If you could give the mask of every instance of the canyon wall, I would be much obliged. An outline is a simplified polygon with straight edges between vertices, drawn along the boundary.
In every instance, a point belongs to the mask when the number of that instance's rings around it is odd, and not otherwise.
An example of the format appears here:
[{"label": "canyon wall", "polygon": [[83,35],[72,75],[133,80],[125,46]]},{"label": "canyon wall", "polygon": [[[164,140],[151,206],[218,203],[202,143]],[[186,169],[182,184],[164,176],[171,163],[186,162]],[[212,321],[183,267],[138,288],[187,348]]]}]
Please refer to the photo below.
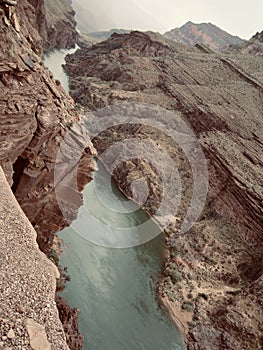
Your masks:
[{"label": "canyon wall", "polygon": [[[64,91],[60,84],[43,64],[37,48],[41,43],[41,37],[29,21],[36,15],[34,9],[28,2],[20,2],[17,7],[11,7],[13,13],[9,19],[4,6],[1,7],[1,20],[0,24],[1,48],[0,57],[1,61],[0,90],[1,112],[1,139],[0,162],[17,198],[23,209],[38,233],[38,242],[42,251],[47,252],[52,247],[54,234],[66,225],[56,201],[56,197],[54,189],[54,170],[57,152],[63,139],[73,123],[80,119],[74,107],[74,102]],[[92,159],[93,150],[88,143],[83,157],[85,160],[79,169],[80,189],[92,178],[92,170],[94,166]],[[76,212],[79,202],[72,210]]]},{"label": "canyon wall", "polygon": [[[52,74],[43,64],[42,58],[43,52],[56,48],[67,48],[73,46],[76,33],[72,10],[67,1],[57,1],[53,3],[43,0],[35,1],[0,1],[0,104],[1,108],[0,123],[0,164],[10,185],[21,207],[33,226],[37,234],[36,238],[40,248],[44,253],[49,253],[54,241],[55,234],[69,224],[63,216],[57,202],[54,184],[54,175],[57,153],[64,138],[71,129],[74,123],[80,120],[73,101],[64,91],[59,82],[55,80]],[[71,183],[67,184],[73,195],[79,191],[91,180],[94,167],[93,159],[94,150],[87,137],[84,140],[81,127],[75,130],[75,135],[84,151],[78,164],[74,164],[70,170],[74,172],[77,166],[77,189]],[[78,333],[77,320],[77,310],[72,310],[60,299],[58,304],[60,308],[60,316],[65,326],[67,341],[71,349],[82,349],[83,337]],[[73,198],[64,198],[63,205],[69,209],[71,221],[76,217],[78,209],[82,202],[81,196],[77,195],[77,200],[71,204]],[[52,288],[49,295],[48,300],[52,298],[52,309],[55,313],[54,299],[55,277],[47,271],[50,280],[45,288],[52,282]],[[36,296],[42,292],[41,301],[47,296],[40,285]],[[34,246],[34,263],[37,264],[37,255],[42,256]],[[37,278],[45,280],[43,270]],[[59,349],[67,349],[66,345],[53,347]],[[75,143],[69,144],[69,149],[76,147]],[[14,250],[14,260],[20,258]],[[32,271],[30,265],[27,273],[31,275]],[[32,304],[37,304],[37,300],[32,298]],[[11,225],[6,235],[13,229]],[[63,9],[63,14],[59,13],[59,9]],[[3,216],[1,222],[6,223]],[[20,261],[23,265],[23,256]],[[35,240],[34,234],[31,240]],[[30,232],[34,232],[31,227]]]},{"label": "canyon wall", "polygon": [[[190,349],[259,349],[262,344],[262,311],[260,286],[262,282],[263,209],[262,204],[262,147],[263,83],[261,73],[263,69],[263,59],[251,54],[216,54],[202,46],[188,47],[152,33],[133,32],[125,35],[115,34],[108,40],[90,48],[82,49],[67,57],[65,67],[70,77],[71,96],[89,111],[93,111],[98,119],[107,116],[115,120],[120,115],[134,117],[137,123],[117,126],[101,134],[92,141],[100,154],[115,142],[121,142],[125,148],[124,140],[132,138],[153,141],[167,153],[176,166],[182,179],[183,195],[174,223],[165,229],[169,254],[158,289],[161,299],[169,309],[172,317],[180,322]],[[189,206],[193,184],[193,174],[189,161],[179,145],[167,135],[159,130],[143,123],[151,118],[152,108],[139,109],[141,103],[166,108],[170,113],[168,118],[165,113],[156,113],[158,121],[163,123],[167,129],[176,128],[177,120],[181,118],[192,127],[207,159],[209,178],[209,189],[205,207],[199,219],[187,233],[181,232],[180,225]],[[130,197],[140,195],[130,187],[133,180],[144,178],[150,189],[150,194],[143,207],[153,215],[158,209],[162,194],[162,184],[153,166],[144,161],[145,149],[141,148],[135,158],[121,162],[114,172],[114,176],[123,192]],[[178,205],[175,198],[170,198],[171,207]],[[152,158],[158,156],[152,146]],[[117,103],[116,107],[106,107]],[[159,160],[159,168],[164,167]]]},{"label": "canyon wall", "polygon": [[76,39],[78,35],[76,29],[75,13],[70,3],[66,0],[58,0],[54,1],[50,0],[28,0],[29,3],[34,7],[36,16],[35,15],[35,20],[34,27],[38,29],[38,31],[42,38],[43,42],[43,48],[45,52],[49,52],[53,49],[69,49],[75,47]]}]

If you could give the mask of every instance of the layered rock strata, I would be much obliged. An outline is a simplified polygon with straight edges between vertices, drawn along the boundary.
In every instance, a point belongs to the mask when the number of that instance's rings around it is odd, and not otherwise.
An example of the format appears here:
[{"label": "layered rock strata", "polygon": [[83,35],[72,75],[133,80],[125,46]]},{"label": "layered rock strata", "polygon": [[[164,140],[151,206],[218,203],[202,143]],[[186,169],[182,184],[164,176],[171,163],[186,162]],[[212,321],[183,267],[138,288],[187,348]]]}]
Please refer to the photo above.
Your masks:
[{"label": "layered rock strata", "polygon": [[[57,154],[65,137],[75,122],[79,122],[80,118],[74,107],[74,102],[64,91],[48,69],[44,67],[42,62],[43,46],[43,39],[45,50],[53,48],[59,43],[64,47],[73,46],[61,37],[62,33],[68,39],[67,30],[54,36],[45,35],[47,18],[40,12],[49,5],[43,1],[0,1],[0,104],[1,108],[0,121],[0,164],[13,191],[22,209],[30,221],[37,233],[37,241],[42,252],[48,253],[53,245],[55,234],[67,225],[76,217],[78,209],[82,202],[79,192],[92,178],[94,167],[93,158],[94,150],[88,138],[82,135],[83,127],[75,128],[73,132],[75,139],[67,145],[73,153],[77,138],[78,144],[83,150],[80,161],[73,164],[70,170],[73,174],[77,169],[77,186],[73,186],[72,182],[68,181],[67,187],[71,189],[72,198],[64,198],[62,203],[57,203],[54,181],[54,174]],[[46,290],[52,281],[52,288],[46,302],[50,304],[54,313],[55,308],[54,301],[55,278],[48,269],[46,278],[44,271],[46,265],[49,270],[49,265],[45,263],[42,270],[30,270],[32,266],[29,264],[28,271],[24,268],[20,275],[19,270],[15,270],[12,276],[12,282],[17,271],[17,281],[24,280],[35,271],[37,275],[35,279],[37,289],[40,282],[44,284],[47,278],[49,279],[44,289],[38,289],[35,298],[34,293],[34,280],[30,281],[32,285],[31,302],[30,306],[38,308],[43,307],[43,312],[46,307],[38,303],[37,296],[43,293],[41,299],[44,304]],[[77,310],[67,310],[68,318],[72,318],[75,327],[67,327],[67,340],[71,349],[81,348],[83,339],[78,332],[77,325]],[[17,305],[15,286],[19,297],[23,294],[23,288],[16,283],[8,296],[10,304]],[[15,260],[19,261],[24,266],[23,256],[19,256],[15,250],[10,265]],[[66,221],[60,209],[61,205],[68,208],[69,214]],[[32,264],[38,265],[37,259],[41,254],[34,251],[35,255]],[[2,284],[8,293],[8,274]],[[47,321],[47,327],[56,327],[56,323],[52,324],[54,317]],[[12,225],[6,231],[6,244],[11,244],[8,238]],[[63,309],[68,308],[65,302],[60,301],[62,318]],[[36,320],[38,316],[28,313],[28,318]],[[51,10],[57,3],[48,10],[60,17],[58,12]],[[14,235],[18,225],[14,223],[13,227]],[[60,340],[56,343],[54,334],[52,342],[59,345]],[[59,29],[58,23],[55,19],[53,24]],[[1,224],[5,225],[4,215],[1,219]],[[56,344],[55,349],[66,348]],[[21,232],[28,231],[21,225]],[[15,332],[17,342],[20,334]],[[69,8],[66,1],[63,8]],[[44,315],[40,320],[44,324]],[[56,182],[57,188],[61,183]],[[38,29],[37,22],[42,29]],[[71,200],[76,197],[76,201]]]},{"label": "layered rock strata", "polygon": [[[53,49],[69,49],[75,46],[78,35],[76,28],[75,13],[72,7],[70,2],[66,0],[58,0],[54,1],[50,0],[29,0],[28,2],[34,7],[36,15],[35,20],[34,27],[39,29],[38,31],[42,38],[44,51],[47,52],[51,51]],[[32,21],[33,24],[33,18]]]},{"label": "layered rock strata", "polygon": [[[169,254],[158,289],[163,303],[184,332],[189,349],[259,349],[262,345],[262,276],[262,229],[263,225],[262,188],[262,162],[261,158],[263,141],[262,128],[263,103],[262,86],[263,60],[252,54],[237,55],[233,54],[216,54],[199,46],[190,48],[153,33],[132,32],[124,35],[115,34],[107,41],[79,51],[67,58],[66,70],[70,76],[71,94],[75,101],[86,107],[87,111],[92,111],[99,120],[106,117],[116,121],[119,115],[130,117],[130,121],[135,120],[134,125],[127,123],[105,130],[93,141],[100,154],[116,142],[121,142],[125,154],[130,150],[125,145],[125,139],[147,140],[156,144],[167,154],[178,169],[182,181],[183,197],[173,223],[165,229]],[[157,113],[157,121],[165,125],[167,129],[176,127],[178,119],[182,118],[193,130],[206,155],[209,174],[209,191],[202,215],[187,233],[183,233],[180,228],[191,199],[193,187],[193,175],[190,163],[179,144],[165,133],[143,122],[151,117],[152,109],[146,107],[142,113],[139,104],[159,106],[175,114],[165,119],[165,113]],[[154,166],[144,161],[145,148],[138,148],[138,154],[127,161],[120,162],[113,174],[124,194],[135,199],[140,196],[133,191],[132,182],[143,179],[149,185],[149,195],[143,207],[153,214],[157,213],[162,196],[162,183]],[[170,199],[171,208],[178,205],[176,197]],[[152,156],[156,161],[158,154],[152,145]],[[159,167],[169,170],[159,161]],[[163,219],[158,212],[160,224]],[[116,160],[116,156],[108,159]]]}]

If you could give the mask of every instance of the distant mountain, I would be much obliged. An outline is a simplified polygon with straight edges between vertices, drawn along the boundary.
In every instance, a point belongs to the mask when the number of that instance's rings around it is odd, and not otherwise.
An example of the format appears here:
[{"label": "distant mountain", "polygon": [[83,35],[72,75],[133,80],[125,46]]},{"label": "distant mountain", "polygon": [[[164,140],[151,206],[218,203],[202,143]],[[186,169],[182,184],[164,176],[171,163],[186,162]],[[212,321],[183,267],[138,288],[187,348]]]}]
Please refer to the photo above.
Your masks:
[{"label": "distant mountain", "polygon": [[240,45],[246,41],[237,36],[233,36],[216,26],[210,23],[206,23],[196,24],[189,21],[184,25],[182,27],[173,29],[170,31],[163,34],[170,39],[179,42],[189,45],[202,44],[208,47],[213,50],[219,50],[227,47],[232,44],[235,45]]},{"label": "distant mountain", "polygon": [[120,34],[126,34],[131,32],[131,30],[121,29],[112,29],[108,31],[100,31],[88,33],[88,36],[93,37],[91,38],[97,39],[101,41],[103,41],[111,37],[111,35],[115,33]]},{"label": "distant mountain", "polygon": [[120,34],[126,34],[131,32],[131,30],[119,29],[112,29],[108,31],[102,31],[92,32],[87,34],[79,33],[79,35],[77,41],[78,46],[82,48],[88,47],[92,45],[103,41],[106,40],[111,37],[111,35],[115,33]]}]

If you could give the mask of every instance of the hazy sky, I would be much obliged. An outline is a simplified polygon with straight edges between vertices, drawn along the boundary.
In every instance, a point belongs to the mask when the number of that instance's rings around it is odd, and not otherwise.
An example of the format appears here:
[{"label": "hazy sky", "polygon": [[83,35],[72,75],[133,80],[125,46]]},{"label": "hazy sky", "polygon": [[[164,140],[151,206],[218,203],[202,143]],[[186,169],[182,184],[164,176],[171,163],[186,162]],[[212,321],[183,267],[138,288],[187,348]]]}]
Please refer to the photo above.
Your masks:
[{"label": "hazy sky", "polygon": [[263,0],[249,0],[251,1],[240,0],[163,0],[73,0],[73,5],[77,11],[77,17],[83,31],[83,25],[89,31],[106,30],[114,28],[149,30],[163,32],[182,25],[190,20],[196,23],[209,22],[213,23],[232,34],[248,39],[258,31],[263,31]]}]

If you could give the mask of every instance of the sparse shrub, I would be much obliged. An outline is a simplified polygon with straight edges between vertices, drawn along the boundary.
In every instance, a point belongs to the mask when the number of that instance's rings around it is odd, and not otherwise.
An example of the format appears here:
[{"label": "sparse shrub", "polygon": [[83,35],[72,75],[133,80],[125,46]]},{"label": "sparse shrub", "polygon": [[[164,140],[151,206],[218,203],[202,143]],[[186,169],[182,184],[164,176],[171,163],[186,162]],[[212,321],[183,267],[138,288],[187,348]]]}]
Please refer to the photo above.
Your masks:
[{"label": "sparse shrub", "polygon": [[170,275],[172,280],[174,284],[182,281],[182,277],[180,273],[177,271],[172,270],[171,272],[170,270]]},{"label": "sparse shrub", "polygon": [[67,272],[67,267],[65,267],[59,266],[60,276],[56,283],[56,287],[57,291],[63,291],[65,288],[66,282],[72,280]]},{"label": "sparse shrub", "polygon": [[68,129],[71,129],[72,128],[74,123],[73,122],[71,119],[70,121],[68,121],[66,125]]},{"label": "sparse shrub", "polygon": [[156,214],[158,210],[156,207],[157,206],[152,205],[150,208],[150,212],[154,215],[158,215]]},{"label": "sparse shrub", "polygon": [[197,323],[195,322],[197,321],[191,321],[186,323],[188,324],[188,325],[190,329],[195,327]]},{"label": "sparse shrub", "polygon": [[170,257],[172,258],[176,258],[180,253],[178,249],[176,248],[174,248],[170,253]]},{"label": "sparse shrub", "polygon": [[190,299],[193,299],[193,294],[192,293],[188,293],[187,297]]},{"label": "sparse shrub", "polygon": [[57,267],[59,263],[59,257],[55,249],[51,248],[48,254],[47,255],[48,258],[54,262]]},{"label": "sparse shrub", "polygon": [[182,304],[181,308],[183,308],[181,309],[189,312],[193,312],[194,308],[194,306],[192,302],[186,301]]}]

